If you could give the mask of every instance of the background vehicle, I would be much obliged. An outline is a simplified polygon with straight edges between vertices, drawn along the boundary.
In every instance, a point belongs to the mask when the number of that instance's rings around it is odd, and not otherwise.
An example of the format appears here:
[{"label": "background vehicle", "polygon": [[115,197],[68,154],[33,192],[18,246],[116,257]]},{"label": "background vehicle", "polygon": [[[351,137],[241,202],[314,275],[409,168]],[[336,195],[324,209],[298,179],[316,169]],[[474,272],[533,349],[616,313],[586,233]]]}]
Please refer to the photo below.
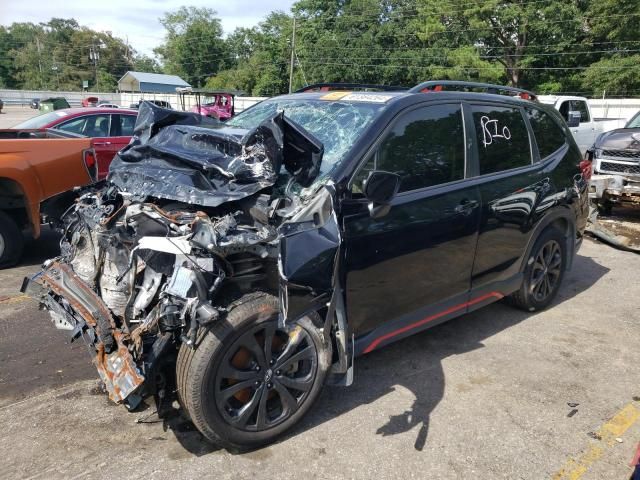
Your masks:
[{"label": "background vehicle", "polygon": [[130,142],[138,113],[136,110],[102,107],[91,107],[60,110],[28,119],[12,128],[16,130],[41,130],[52,129],[97,139],[94,143],[95,146],[100,147],[97,153],[101,177],[106,175],[110,163],[116,153]]},{"label": "background vehicle", "polygon": [[130,104],[130,108],[133,109],[138,109],[142,103],[142,102],[147,101],[162,108],[171,109],[173,109],[172,108],[171,104],[167,101],[161,100],[154,100],[142,99],[135,103]]},{"label": "background vehicle", "polygon": [[0,98],[0,114],[2,111],[2,109],[4,105],[4,103]]},{"label": "background vehicle", "polygon": [[560,113],[569,127],[580,149],[583,154],[592,146],[596,138],[603,132],[618,128],[626,123],[624,119],[598,119],[593,117],[588,101],[585,97],[569,96],[564,96],[544,95],[538,97],[539,101],[546,104],[553,105]]},{"label": "background vehicle", "polygon": [[600,134],[592,147],[587,153],[587,158],[592,162],[594,175],[592,176],[589,196],[594,202],[601,214],[610,214],[614,205],[640,206],[640,112],[637,112],[627,123],[623,128],[617,129]]},{"label": "background vehicle", "polygon": [[112,103],[104,102],[102,102],[98,104],[97,107],[104,108],[120,108],[120,106]]},{"label": "background vehicle", "polygon": [[39,109],[40,99],[41,98],[35,98],[31,100],[30,104],[30,108],[35,109]]},{"label": "background vehicle", "polygon": [[[281,96],[263,101],[223,124],[190,112],[170,112],[144,103],[145,130],[113,161],[107,186],[94,186],[84,193],[66,218],[65,254],[23,285],[23,290],[41,301],[51,312],[56,324],[86,338],[111,399],[134,408],[144,396],[175,391],[194,424],[211,441],[236,449],[268,443],[296,423],[311,407],[325,382],[347,385],[353,381],[353,357],[506,297],[512,304],[531,312],[551,304],[583,236],[588,210],[587,181],[581,155],[568,129],[555,109],[516,97],[536,98],[533,93],[513,88],[463,82],[426,82],[404,92],[322,91]],[[490,90],[504,95],[456,91],[457,87]],[[109,372],[108,365],[123,366]]]},{"label": "background vehicle", "polygon": [[211,91],[203,89],[195,89],[190,87],[176,89],[179,95],[179,100],[183,111],[187,109],[187,97],[194,97],[196,105],[190,109],[191,111],[207,117],[215,118],[224,121],[234,116],[235,112],[235,108],[234,104],[235,94],[230,92],[223,92]]},{"label": "background vehicle", "polygon": [[99,101],[99,98],[94,96],[91,96],[84,98],[81,102],[82,107],[96,107]]},{"label": "background vehicle", "polygon": [[40,101],[38,107],[40,111],[44,113],[58,110],[62,109],[66,109],[70,108],[70,106],[66,99],[62,97],[56,97],[54,98],[50,98]]},{"label": "background vehicle", "polygon": [[[71,197],[60,197],[41,209],[42,202],[70,190],[74,187],[86,185],[98,180],[97,161],[99,148],[92,139],[54,130],[23,132],[14,130],[0,132],[0,222],[0,268],[10,266],[19,261],[23,248],[24,241],[23,234],[36,239],[40,235],[41,215],[46,211],[49,215],[62,213],[72,202]],[[9,134],[16,136],[12,139],[7,138]]]}]

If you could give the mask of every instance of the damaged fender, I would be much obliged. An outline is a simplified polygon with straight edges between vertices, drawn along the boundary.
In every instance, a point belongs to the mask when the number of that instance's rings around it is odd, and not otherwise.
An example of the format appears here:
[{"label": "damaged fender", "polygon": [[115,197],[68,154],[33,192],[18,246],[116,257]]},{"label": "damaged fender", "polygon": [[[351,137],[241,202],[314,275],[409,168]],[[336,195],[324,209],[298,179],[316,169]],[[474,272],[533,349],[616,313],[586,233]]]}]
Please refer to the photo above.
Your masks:
[{"label": "damaged fender", "polygon": [[331,333],[335,339],[338,361],[332,368],[331,373],[339,375],[348,374],[336,383],[350,384],[352,380],[353,348],[349,343],[343,292],[340,279],[341,253],[342,240],[335,209],[335,188],[331,185],[325,185],[309,204],[296,215],[280,227],[279,256],[278,260],[280,279],[280,321],[282,325],[291,324],[313,311],[320,311],[326,308],[326,313],[323,331],[326,341],[330,341]]}]

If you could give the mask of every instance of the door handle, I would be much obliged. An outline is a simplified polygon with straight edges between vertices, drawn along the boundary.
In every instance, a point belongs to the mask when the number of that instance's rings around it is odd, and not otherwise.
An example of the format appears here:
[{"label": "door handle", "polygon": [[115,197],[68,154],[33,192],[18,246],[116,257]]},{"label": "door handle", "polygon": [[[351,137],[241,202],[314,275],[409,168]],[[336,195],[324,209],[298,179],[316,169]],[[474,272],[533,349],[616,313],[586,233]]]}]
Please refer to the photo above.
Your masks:
[{"label": "door handle", "polygon": [[478,201],[474,200],[471,200],[465,199],[461,201],[459,205],[454,208],[454,211],[458,214],[463,214],[468,215],[472,210],[478,206]]},{"label": "door handle", "polygon": [[113,144],[110,142],[94,142],[94,146],[107,146]]}]

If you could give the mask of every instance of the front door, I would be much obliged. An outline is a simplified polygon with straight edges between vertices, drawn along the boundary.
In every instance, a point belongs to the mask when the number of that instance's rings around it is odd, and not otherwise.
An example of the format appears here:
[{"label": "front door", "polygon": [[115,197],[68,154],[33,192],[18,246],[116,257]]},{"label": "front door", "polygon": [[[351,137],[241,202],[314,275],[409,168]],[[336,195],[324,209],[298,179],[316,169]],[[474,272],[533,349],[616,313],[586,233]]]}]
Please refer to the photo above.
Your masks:
[{"label": "front door", "polygon": [[[343,203],[343,221],[346,274],[346,297],[349,323],[352,333],[366,340],[355,347],[358,354],[428,326],[429,320],[446,319],[437,312],[461,313],[468,296],[479,221],[480,200],[478,188],[467,184],[465,169],[467,153],[462,112],[460,104],[439,104],[416,108],[401,115],[384,135],[374,152],[354,179],[352,189],[354,198]],[[380,218],[371,218],[366,201],[361,194],[363,181],[372,169],[398,173],[402,180],[399,194],[395,198],[388,213]]]}]

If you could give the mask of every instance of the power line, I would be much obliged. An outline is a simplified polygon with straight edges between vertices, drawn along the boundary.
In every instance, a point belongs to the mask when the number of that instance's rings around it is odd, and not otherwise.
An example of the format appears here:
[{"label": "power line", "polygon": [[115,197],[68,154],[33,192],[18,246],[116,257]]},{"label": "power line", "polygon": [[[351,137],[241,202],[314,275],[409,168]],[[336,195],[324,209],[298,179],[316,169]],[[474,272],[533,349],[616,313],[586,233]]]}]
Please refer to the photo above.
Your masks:
[{"label": "power line", "polygon": [[[454,65],[449,66],[437,65],[400,65],[378,64],[364,64],[349,62],[316,62],[307,60],[307,64],[318,65],[348,66],[361,67],[389,68],[404,69],[418,68],[419,69],[460,69],[470,71],[494,69],[497,67],[502,68],[502,66],[472,66],[466,67]],[[637,66],[606,67],[602,66],[593,65],[589,66],[565,67],[512,67],[520,71],[536,70],[539,71],[552,70],[557,71],[570,70],[584,70],[592,68],[606,70],[624,70],[637,68]]]}]

